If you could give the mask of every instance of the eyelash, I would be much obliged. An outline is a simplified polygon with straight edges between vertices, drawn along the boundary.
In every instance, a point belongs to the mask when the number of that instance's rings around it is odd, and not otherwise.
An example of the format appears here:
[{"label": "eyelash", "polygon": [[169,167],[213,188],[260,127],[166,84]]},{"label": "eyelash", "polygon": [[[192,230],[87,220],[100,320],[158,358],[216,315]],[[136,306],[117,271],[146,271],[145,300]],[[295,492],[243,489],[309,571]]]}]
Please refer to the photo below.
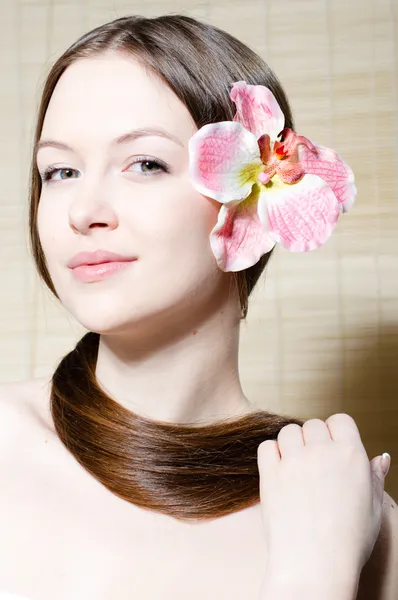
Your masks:
[{"label": "eyelash", "polygon": [[[76,171],[76,169],[72,169],[68,167],[57,167],[59,168],[51,167],[47,167],[41,176],[43,183],[54,183],[54,180],[51,179],[51,176],[56,172],[64,170]],[[160,163],[159,161],[153,160],[147,157],[139,157],[138,159],[131,163],[128,168],[135,164],[144,163],[149,163],[158,166],[163,172],[168,173],[170,172],[168,168],[164,163]],[[141,172],[142,175],[146,176],[151,175],[151,172]],[[161,174],[158,171],[156,174],[157,175]]]}]

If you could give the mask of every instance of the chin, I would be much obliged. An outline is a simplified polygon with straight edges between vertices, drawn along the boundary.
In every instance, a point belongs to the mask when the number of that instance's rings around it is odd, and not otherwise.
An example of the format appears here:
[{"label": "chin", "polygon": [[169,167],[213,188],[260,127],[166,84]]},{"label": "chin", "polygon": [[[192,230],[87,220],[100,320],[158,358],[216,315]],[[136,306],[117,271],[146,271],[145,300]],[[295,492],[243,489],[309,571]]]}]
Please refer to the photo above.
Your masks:
[{"label": "chin", "polygon": [[144,319],[141,317],[135,317],[131,314],[122,319],[119,312],[119,316],[115,310],[111,315],[105,311],[101,312],[99,309],[94,315],[93,312],[84,314],[82,311],[74,311],[70,313],[76,321],[78,321],[82,327],[89,331],[104,335],[108,334],[108,335],[125,333],[128,331],[132,332]]},{"label": "chin", "polygon": [[200,303],[192,290],[182,289],[172,289],[160,286],[141,288],[137,294],[135,287],[131,289],[127,286],[110,289],[91,288],[83,291],[71,286],[68,288],[63,285],[57,292],[61,303],[71,316],[86,330],[105,335],[129,334],[133,335],[138,334],[143,336],[155,334],[159,335],[163,332],[173,330],[175,334],[181,333],[181,328],[184,322],[190,322],[193,315],[200,311]]},{"label": "chin", "polygon": [[140,332],[149,334],[152,330],[158,332],[161,330],[166,318],[163,310],[159,311],[150,311],[147,306],[145,308],[131,306],[125,307],[116,306],[109,308],[109,304],[104,308],[98,302],[95,307],[86,306],[85,308],[81,306],[72,308],[65,307],[76,321],[78,321],[82,327],[89,331],[103,335],[118,335],[122,334],[133,335]]}]

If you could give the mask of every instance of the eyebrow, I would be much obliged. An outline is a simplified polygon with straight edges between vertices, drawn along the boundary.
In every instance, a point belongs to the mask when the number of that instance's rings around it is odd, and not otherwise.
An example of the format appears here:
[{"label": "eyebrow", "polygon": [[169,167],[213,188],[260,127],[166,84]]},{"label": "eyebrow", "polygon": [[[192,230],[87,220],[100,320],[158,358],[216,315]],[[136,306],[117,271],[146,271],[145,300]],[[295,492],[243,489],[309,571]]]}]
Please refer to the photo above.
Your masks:
[{"label": "eyebrow", "polygon": [[[118,137],[111,141],[111,146],[117,146],[125,143],[130,142],[142,137],[157,136],[169,139],[174,142],[183,147],[185,147],[181,140],[172,134],[162,129],[151,127],[147,127],[143,128],[135,129]],[[35,148],[35,155],[41,149],[47,147],[51,147],[63,150],[73,151],[73,148],[65,143],[50,139],[37,141]]]}]

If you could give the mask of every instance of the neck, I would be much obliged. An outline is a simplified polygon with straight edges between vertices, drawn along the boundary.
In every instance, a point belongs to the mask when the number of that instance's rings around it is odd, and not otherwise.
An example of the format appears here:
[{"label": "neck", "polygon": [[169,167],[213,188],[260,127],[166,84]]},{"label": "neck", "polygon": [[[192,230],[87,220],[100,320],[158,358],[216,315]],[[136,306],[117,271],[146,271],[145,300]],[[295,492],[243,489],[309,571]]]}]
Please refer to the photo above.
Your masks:
[{"label": "neck", "polygon": [[[150,419],[185,424],[206,424],[225,418],[247,414],[256,410],[243,394],[238,371],[238,356],[240,323],[235,307],[223,305],[213,313],[200,321],[191,321],[188,328],[186,319],[179,319],[179,326],[173,325],[159,327],[151,334],[147,332],[145,336],[136,334],[120,335],[100,335],[96,369],[96,376],[99,386],[117,402],[135,413]],[[181,322],[186,323],[182,329]]]}]

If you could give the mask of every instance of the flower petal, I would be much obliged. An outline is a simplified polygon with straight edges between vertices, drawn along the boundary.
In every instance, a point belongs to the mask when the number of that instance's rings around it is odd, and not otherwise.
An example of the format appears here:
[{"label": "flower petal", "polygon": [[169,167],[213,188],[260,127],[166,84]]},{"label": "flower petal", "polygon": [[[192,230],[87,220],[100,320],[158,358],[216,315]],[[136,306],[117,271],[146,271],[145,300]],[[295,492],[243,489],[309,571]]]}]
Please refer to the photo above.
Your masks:
[{"label": "flower petal", "polygon": [[340,205],[342,212],[347,212],[354,204],[357,192],[354,182],[354,175],[351,169],[339,156],[335,151],[326,147],[314,143],[316,150],[316,154],[304,145],[299,145],[299,160],[306,173],[313,174],[318,176],[329,184],[333,191]]},{"label": "flower petal", "polygon": [[219,213],[218,222],[210,234],[210,241],[212,250],[217,260],[218,266],[224,271],[239,271],[248,268],[257,263],[260,258],[274,247],[275,242],[269,235],[266,229],[259,219],[257,208],[257,203],[259,196],[259,186],[255,185],[249,197],[242,201],[222,206]]},{"label": "flower petal", "polygon": [[239,123],[226,121],[213,124],[204,125],[189,139],[189,176],[194,187],[201,193],[222,203],[245,199],[250,194],[253,184],[264,167],[260,157],[260,150],[256,138]]},{"label": "flower petal", "polygon": [[283,130],[285,122],[285,117],[274,95],[267,87],[259,85],[249,85],[244,81],[239,81],[234,83],[230,92],[230,97],[236,104],[237,111],[234,117],[233,121],[238,121],[258,139],[263,134],[268,134],[273,142],[276,139],[279,133]]},{"label": "flower petal", "polygon": [[276,175],[261,194],[258,205],[259,216],[261,221],[267,228],[272,238],[286,248],[294,252],[305,252],[319,247],[327,241],[331,234],[341,213],[338,201],[330,186],[318,176],[306,174],[297,184],[284,184]]}]

